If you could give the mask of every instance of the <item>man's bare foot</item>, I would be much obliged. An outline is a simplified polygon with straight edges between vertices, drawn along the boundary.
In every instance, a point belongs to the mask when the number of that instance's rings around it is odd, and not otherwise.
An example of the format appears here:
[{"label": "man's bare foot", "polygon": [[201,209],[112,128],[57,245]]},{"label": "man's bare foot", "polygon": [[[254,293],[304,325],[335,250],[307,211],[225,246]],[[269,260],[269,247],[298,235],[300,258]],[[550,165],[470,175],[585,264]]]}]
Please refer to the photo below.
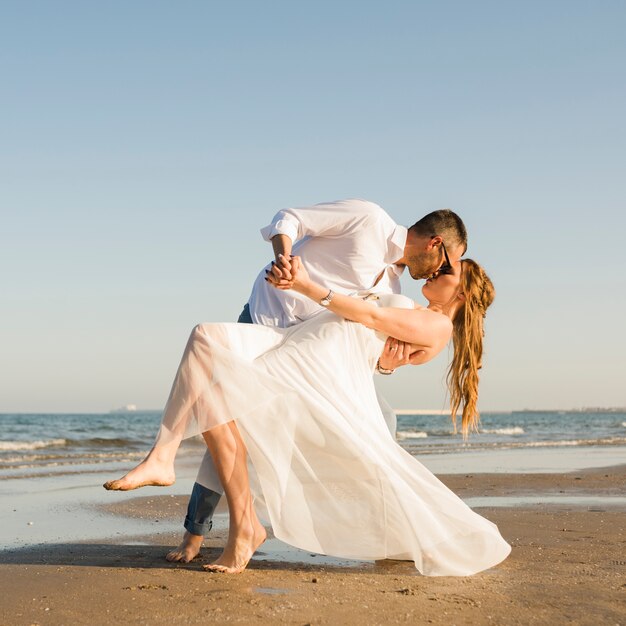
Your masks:
[{"label": "man's bare foot", "polygon": [[176,549],[169,552],[166,556],[166,560],[172,562],[178,562],[189,563],[199,554],[204,538],[202,535],[197,535],[193,534],[188,531],[185,531],[182,541]]},{"label": "man's bare foot", "polygon": [[237,574],[243,572],[247,566],[250,560],[260,545],[265,541],[267,534],[264,528],[256,518],[249,531],[238,532],[234,538],[229,537],[227,544],[223,552],[217,560],[213,563],[203,566],[204,570],[213,572],[231,574]]},{"label": "man's bare foot", "polygon": [[175,481],[175,475],[173,466],[159,462],[150,454],[146,459],[120,479],[115,480],[104,483],[103,487],[108,490],[117,490],[124,491],[131,490],[147,486],[171,486]]}]

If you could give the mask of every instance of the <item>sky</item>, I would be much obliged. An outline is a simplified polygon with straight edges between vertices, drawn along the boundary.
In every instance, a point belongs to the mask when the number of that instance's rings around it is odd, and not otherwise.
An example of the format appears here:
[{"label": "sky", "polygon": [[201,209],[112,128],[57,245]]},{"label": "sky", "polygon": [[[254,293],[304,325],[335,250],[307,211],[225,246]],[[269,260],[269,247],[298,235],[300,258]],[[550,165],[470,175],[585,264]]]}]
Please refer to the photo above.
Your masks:
[{"label": "sky", "polygon": [[[272,254],[259,232],[279,209],[354,196],[378,202],[397,222],[408,226],[433,209],[450,207],[462,216],[469,230],[469,256],[483,264],[494,281],[498,297],[488,313],[479,406],[484,411],[626,406],[626,266],[623,249],[626,230],[626,4],[620,1],[386,1],[124,1],[6,0],[0,6],[0,412],[100,412],[131,403],[146,409],[163,407],[190,328],[201,321],[234,321],[247,299],[254,277]],[[379,383],[395,408],[442,409],[446,407],[445,374],[448,352],[423,367],[407,367]],[[403,291],[423,303],[418,283],[404,278]]]}]

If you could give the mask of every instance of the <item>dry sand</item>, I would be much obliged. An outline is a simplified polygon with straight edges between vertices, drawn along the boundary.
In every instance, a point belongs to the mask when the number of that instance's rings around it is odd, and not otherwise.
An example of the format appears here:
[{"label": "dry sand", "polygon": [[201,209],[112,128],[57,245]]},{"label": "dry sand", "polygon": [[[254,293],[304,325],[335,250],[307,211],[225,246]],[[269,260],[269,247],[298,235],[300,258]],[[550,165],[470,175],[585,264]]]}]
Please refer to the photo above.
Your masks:
[{"label": "dry sand", "polygon": [[[276,540],[263,546],[246,572],[237,576],[204,573],[201,566],[216,557],[225,537],[224,529],[212,533],[200,557],[190,564],[169,564],[162,557],[178,541],[179,533],[149,534],[130,545],[123,539],[63,543],[0,553],[1,606],[0,624],[189,624],[220,623],[263,624],[520,624],[549,624],[626,625],[626,506],[607,503],[603,506],[555,504],[476,509],[497,524],[514,551],[504,563],[486,572],[467,578],[430,578],[420,576],[409,563],[386,562],[376,564],[343,562],[295,551],[276,551]],[[558,494],[565,496],[624,496],[626,492],[626,466],[566,474],[485,474],[442,476],[443,481],[464,497]],[[142,517],[151,531],[157,521],[182,518],[187,499],[151,493],[105,507],[112,529],[123,526],[124,517]]]}]

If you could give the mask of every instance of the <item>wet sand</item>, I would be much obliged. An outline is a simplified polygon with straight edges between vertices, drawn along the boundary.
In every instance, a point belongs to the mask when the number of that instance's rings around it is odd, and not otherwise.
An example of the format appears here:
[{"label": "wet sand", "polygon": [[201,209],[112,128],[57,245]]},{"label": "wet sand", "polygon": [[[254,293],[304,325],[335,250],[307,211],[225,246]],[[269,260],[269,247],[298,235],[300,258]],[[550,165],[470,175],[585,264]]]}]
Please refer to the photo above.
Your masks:
[{"label": "wet sand", "polygon": [[[505,505],[476,509],[497,524],[514,551],[506,561],[490,570],[469,578],[431,578],[420,576],[411,564],[394,562],[352,562],[304,553],[272,539],[264,544],[245,573],[233,577],[203,572],[202,565],[217,557],[225,538],[225,515],[221,515],[199,558],[189,564],[169,564],[163,557],[178,542],[181,533],[175,529],[184,514],[187,497],[155,489],[136,493],[106,504],[89,504],[114,529],[123,530],[126,522],[145,524],[146,534],[78,542],[72,540],[0,552],[1,624],[189,624],[206,623],[279,624],[590,624],[626,625],[626,507],[622,501],[626,491],[626,466],[557,474],[458,474],[439,477],[463,498],[492,496]],[[534,498],[532,504],[510,506],[517,496]]]}]

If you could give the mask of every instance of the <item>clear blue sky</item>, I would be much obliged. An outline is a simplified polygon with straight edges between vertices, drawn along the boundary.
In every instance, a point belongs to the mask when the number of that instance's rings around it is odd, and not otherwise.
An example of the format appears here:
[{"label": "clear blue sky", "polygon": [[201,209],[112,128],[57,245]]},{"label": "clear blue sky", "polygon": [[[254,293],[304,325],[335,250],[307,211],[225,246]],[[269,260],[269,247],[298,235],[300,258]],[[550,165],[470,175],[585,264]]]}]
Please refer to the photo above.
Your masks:
[{"label": "clear blue sky", "polygon": [[[436,2],[294,1],[56,2],[5,0],[0,6],[1,101],[0,135],[0,411],[100,411],[128,403],[155,409],[164,403],[189,330],[198,321],[234,320],[270,250],[257,232],[282,207],[356,196],[379,202],[398,222],[408,225],[434,208],[451,207],[463,216],[470,232],[469,255],[487,266],[499,293],[488,318],[481,404],[484,410],[626,405],[626,263],[623,258],[626,229],[626,3],[619,1]],[[407,368],[384,382],[388,399],[398,408],[443,408],[445,355],[423,368]],[[407,294],[419,296],[416,283],[404,281]]]}]

